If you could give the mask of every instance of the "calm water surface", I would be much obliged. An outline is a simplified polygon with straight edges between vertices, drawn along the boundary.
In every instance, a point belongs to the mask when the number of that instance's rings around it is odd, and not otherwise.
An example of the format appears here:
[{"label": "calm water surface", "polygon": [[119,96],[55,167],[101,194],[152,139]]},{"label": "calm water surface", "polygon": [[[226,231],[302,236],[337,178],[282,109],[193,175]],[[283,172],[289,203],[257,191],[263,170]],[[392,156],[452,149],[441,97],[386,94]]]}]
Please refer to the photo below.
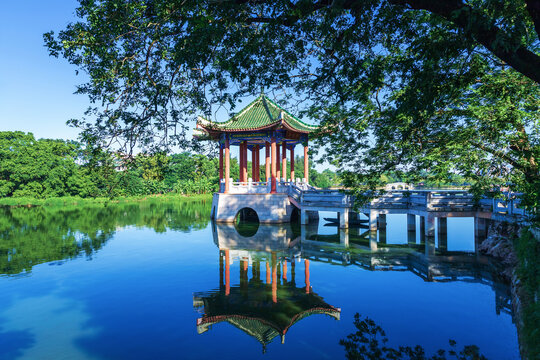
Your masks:
[{"label": "calm water surface", "polygon": [[209,222],[210,203],[188,201],[173,204],[148,202],[139,204],[48,209],[34,208],[0,208],[0,359],[221,359],[288,358],[337,359],[367,344],[360,341],[342,342],[351,334],[358,332],[358,339],[376,340],[368,350],[420,345],[429,357],[439,349],[452,350],[448,340],[456,340],[456,351],[473,344],[487,359],[519,359],[517,336],[512,319],[510,298],[507,286],[499,282],[495,274],[498,266],[476,252],[473,218],[448,219],[447,239],[421,240],[419,231],[407,234],[406,215],[387,215],[387,229],[371,237],[362,227],[340,232],[323,219],[334,214],[322,214],[319,223],[310,225],[241,227],[218,225]]}]

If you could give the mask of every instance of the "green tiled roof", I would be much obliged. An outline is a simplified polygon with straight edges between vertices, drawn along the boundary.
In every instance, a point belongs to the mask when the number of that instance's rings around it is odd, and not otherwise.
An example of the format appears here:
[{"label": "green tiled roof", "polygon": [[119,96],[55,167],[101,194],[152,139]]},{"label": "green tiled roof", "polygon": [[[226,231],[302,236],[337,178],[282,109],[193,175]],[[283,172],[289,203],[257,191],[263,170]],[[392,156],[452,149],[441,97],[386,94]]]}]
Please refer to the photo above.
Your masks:
[{"label": "green tiled roof", "polygon": [[292,130],[304,133],[309,133],[316,130],[317,126],[306,124],[282,108],[263,94],[262,94],[237,114],[227,121],[223,122],[212,122],[200,117],[197,124],[207,130],[230,132],[243,131],[258,130],[271,127],[280,123]]}]

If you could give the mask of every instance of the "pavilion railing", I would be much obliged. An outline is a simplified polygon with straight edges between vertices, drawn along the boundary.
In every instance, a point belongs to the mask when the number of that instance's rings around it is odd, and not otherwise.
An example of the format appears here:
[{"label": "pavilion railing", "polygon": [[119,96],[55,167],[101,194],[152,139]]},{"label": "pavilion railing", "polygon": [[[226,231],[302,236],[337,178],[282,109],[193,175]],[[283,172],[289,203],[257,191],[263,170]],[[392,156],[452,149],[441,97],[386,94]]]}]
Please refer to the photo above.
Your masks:
[{"label": "pavilion railing", "polygon": [[[235,181],[231,178],[229,181],[229,194],[265,194],[271,192],[271,183],[265,181],[259,182],[255,182],[250,179],[246,182]],[[302,190],[311,190],[315,188],[305,183],[305,179],[296,179],[294,182],[289,179],[281,179],[276,182],[276,192],[289,194],[291,186],[294,186]],[[225,190],[225,179],[222,179],[220,185],[220,191],[222,194]]]}]

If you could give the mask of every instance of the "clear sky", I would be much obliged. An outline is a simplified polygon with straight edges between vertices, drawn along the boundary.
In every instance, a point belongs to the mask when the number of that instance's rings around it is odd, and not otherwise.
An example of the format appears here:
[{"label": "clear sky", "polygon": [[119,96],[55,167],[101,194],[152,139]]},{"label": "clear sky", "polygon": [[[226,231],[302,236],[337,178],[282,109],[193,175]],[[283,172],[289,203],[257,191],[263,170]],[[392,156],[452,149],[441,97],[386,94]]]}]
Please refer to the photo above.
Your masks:
[{"label": "clear sky", "polygon": [[78,3],[74,0],[19,0],[17,1],[2,1],[0,28],[0,130],[20,130],[33,133],[38,138],[53,138],[76,139],[78,131],[65,125],[68,119],[81,117],[89,104],[85,95],[74,95],[76,85],[83,82],[84,78],[75,75],[75,67],[70,65],[64,59],[49,57],[47,50],[44,46],[43,33],[52,30],[56,32],[75,19],[74,11]]}]

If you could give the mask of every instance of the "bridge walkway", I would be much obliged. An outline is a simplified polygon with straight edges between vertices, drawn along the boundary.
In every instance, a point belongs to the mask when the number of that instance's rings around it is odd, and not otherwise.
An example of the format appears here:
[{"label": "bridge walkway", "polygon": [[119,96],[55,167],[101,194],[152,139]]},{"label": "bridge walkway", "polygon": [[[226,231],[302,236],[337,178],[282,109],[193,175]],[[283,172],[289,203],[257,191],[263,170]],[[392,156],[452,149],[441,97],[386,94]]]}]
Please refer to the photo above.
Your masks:
[{"label": "bridge walkway", "polygon": [[[358,207],[359,211],[366,214],[370,219],[370,226],[372,230],[376,229],[377,223],[385,222],[385,214],[399,213],[424,217],[428,223],[428,234],[434,229],[435,218],[444,217],[470,217],[513,222],[526,220],[528,215],[526,211],[520,207],[519,194],[504,194],[506,199],[491,198],[487,197],[477,200],[467,190],[391,190],[376,197],[368,203]],[[334,211],[338,213],[340,228],[347,228],[350,216],[359,216],[354,212],[355,206],[355,200],[353,196],[338,190],[320,190],[306,184],[297,185],[291,182],[288,188],[288,196],[292,204],[301,211],[301,224],[308,224],[310,218],[317,218],[317,211]]]}]

